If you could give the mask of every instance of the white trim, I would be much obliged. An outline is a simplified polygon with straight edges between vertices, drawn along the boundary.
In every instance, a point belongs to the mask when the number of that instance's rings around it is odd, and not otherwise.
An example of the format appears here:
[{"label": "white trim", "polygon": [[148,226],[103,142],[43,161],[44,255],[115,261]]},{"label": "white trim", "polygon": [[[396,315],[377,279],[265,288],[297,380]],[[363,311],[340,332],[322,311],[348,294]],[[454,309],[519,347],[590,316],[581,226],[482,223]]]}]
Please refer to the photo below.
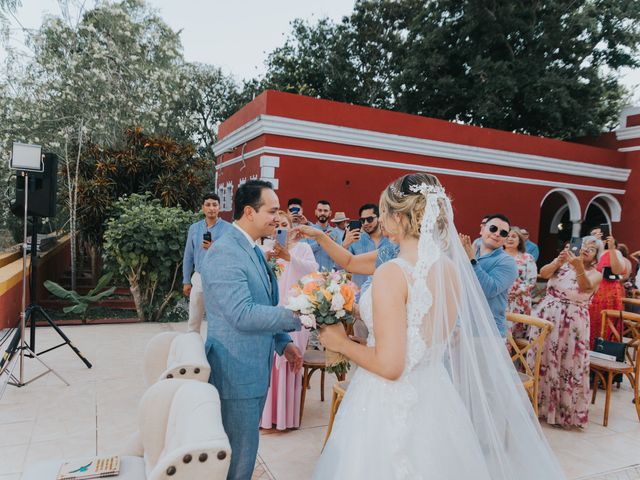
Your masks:
[{"label": "white trim", "polygon": [[634,146],[630,147],[626,147],[620,148],[617,150],[620,152],[625,152],[640,151],[640,146]]},{"label": "white trim", "polygon": [[426,171],[431,173],[508,182],[568,189],[623,195],[626,190],[590,185],[576,184],[538,179],[510,176],[470,171],[459,170],[416,164],[396,162],[315,152],[272,147],[261,147],[255,150],[245,153],[243,159],[239,156],[229,160],[219,165],[218,170],[255,156],[266,153],[339,162],[343,163],[364,165],[413,171]]},{"label": "white trim", "polygon": [[[608,209],[610,214],[610,220],[613,222],[619,222],[621,219],[622,208],[619,202],[616,198],[609,194],[605,193],[600,193],[592,198],[589,202],[586,208],[588,210],[589,206],[594,203],[603,209],[599,202],[594,202],[597,200],[602,200]],[[585,217],[586,215],[586,209],[585,211]]]},{"label": "white trim", "polygon": [[[613,230],[612,229],[612,219],[607,211],[607,209],[602,205],[598,202],[594,202],[592,203],[590,202],[589,206],[593,205],[599,208],[607,221],[607,223],[609,227],[609,231]],[[585,212],[585,220],[586,218],[586,210]]]},{"label": "white trim", "polygon": [[640,138],[640,126],[634,126],[632,127],[621,128],[615,131],[617,140],[627,140]]},{"label": "white trim", "polygon": [[576,195],[572,191],[565,188],[555,188],[546,193],[542,200],[540,204],[541,207],[549,196],[554,193],[558,193],[563,196],[569,209],[570,215],[570,220],[572,223],[581,221],[582,217],[580,203]]},{"label": "white trim", "polygon": [[272,167],[276,168],[280,166],[280,161],[279,157],[275,156],[262,155],[260,159],[260,167]]},{"label": "white trim", "polygon": [[630,169],[620,168],[555,158],[466,145],[339,126],[269,115],[259,115],[214,145],[214,152],[216,156],[261,135],[270,134],[293,138],[298,138],[398,152],[473,162],[478,163],[581,176],[626,182],[630,174]]},{"label": "white trim", "polygon": [[640,106],[626,106],[621,112],[619,118],[619,123],[623,128],[627,126],[627,119],[629,116],[633,116],[639,114],[640,114]]}]

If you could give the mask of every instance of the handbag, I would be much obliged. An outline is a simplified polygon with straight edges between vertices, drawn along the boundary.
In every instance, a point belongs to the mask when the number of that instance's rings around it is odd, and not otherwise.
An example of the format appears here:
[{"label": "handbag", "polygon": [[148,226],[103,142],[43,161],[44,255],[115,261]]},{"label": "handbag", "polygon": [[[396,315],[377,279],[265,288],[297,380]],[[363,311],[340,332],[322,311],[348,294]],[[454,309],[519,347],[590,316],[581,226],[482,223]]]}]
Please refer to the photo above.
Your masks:
[{"label": "handbag", "polygon": [[[599,337],[594,340],[594,351],[615,357],[617,362],[625,363],[626,344],[621,342],[616,342]],[[623,379],[623,374],[616,374],[613,379],[613,383],[621,383]],[[622,316],[622,312],[620,312],[620,327],[623,321]],[[622,330],[620,330],[621,334],[622,336]]]}]

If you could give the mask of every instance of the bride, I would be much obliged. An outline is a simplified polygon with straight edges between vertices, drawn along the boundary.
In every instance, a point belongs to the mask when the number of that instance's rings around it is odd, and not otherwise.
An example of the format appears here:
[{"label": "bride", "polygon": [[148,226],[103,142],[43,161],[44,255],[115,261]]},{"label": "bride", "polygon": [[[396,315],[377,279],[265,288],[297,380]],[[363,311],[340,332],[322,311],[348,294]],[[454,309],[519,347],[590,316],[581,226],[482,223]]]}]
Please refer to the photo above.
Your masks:
[{"label": "bride", "polygon": [[363,293],[360,302],[361,315],[370,332],[366,346],[350,341],[340,324],[321,329],[319,338],[325,347],[344,354],[360,367],[353,376],[337,415],[332,433],[314,472],[314,479],[488,479],[560,479],[564,476],[547,443],[493,320],[491,313],[456,233],[451,204],[437,178],[424,172],[402,176],[386,188],[380,197],[380,211],[385,231],[399,247],[399,256],[376,269],[371,288]]}]

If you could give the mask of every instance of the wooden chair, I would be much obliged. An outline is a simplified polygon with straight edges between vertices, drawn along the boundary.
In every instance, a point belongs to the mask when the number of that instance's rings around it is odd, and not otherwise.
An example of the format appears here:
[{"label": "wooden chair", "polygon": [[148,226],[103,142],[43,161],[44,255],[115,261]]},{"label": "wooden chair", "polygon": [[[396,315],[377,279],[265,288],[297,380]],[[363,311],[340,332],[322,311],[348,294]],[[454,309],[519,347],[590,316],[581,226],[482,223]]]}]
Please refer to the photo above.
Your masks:
[{"label": "wooden chair", "polygon": [[[314,372],[320,371],[320,389],[321,401],[324,401],[325,372],[326,362],[326,354],[324,350],[307,349],[303,356],[303,365],[302,388],[300,403],[300,424],[302,419],[306,395],[306,390],[310,388],[310,379]],[[344,375],[340,374],[336,374],[336,376],[339,381],[344,380]]]},{"label": "wooden chair", "polygon": [[[636,339],[632,338],[625,343],[629,346],[626,350],[625,355],[628,361],[622,362],[607,360],[591,356],[590,367],[595,376],[592,391],[592,404],[594,404],[601,381],[605,388],[605,400],[603,426],[607,427],[613,379],[616,375],[621,374],[627,376],[634,391],[634,401],[638,417],[640,421],[640,403],[638,399],[638,372],[640,365],[638,358],[640,349],[633,346]],[[605,339],[605,332],[609,329],[611,333],[611,340],[619,342],[624,340],[613,321],[621,318],[627,325],[632,321],[633,331],[637,331],[640,326],[640,315],[616,310],[602,310],[601,337]],[[630,355],[630,350],[634,350],[634,355]]]},{"label": "wooden chair", "polygon": [[348,387],[350,381],[348,380],[337,382],[337,383],[333,385],[333,391],[329,422],[327,428],[327,430],[323,445],[323,449],[327,442],[332,430],[332,428],[337,412]]},{"label": "wooden chair", "polygon": [[[521,380],[531,400],[536,416],[538,415],[538,394],[539,374],[542,352],[545,340],[550,331],[554,328],[553,324],[546,320],[522,314],[506,313],[507,320],[515,324],[524,324],[530,327],[536,327],[540,330],[538,335],[534,340],[520,339],[514,339],[510,332],[508,335],[508,342],[512,349],[511,358],[518,371]],[[532,369],[526,358],[529,351],[535,351],[535,361]]]}]

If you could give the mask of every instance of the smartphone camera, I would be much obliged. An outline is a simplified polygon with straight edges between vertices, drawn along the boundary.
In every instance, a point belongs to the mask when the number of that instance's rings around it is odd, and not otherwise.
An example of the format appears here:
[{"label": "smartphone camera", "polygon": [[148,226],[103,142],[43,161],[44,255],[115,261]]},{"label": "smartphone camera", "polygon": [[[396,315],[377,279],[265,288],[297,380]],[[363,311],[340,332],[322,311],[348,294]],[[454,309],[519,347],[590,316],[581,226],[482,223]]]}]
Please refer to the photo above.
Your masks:
[{"label": "smartphone camera", "polygon": [[349,223],[349,227],[348,225],[349,230],[356,230],[361,229],[361,224],[360,220],[351,220]]}]

